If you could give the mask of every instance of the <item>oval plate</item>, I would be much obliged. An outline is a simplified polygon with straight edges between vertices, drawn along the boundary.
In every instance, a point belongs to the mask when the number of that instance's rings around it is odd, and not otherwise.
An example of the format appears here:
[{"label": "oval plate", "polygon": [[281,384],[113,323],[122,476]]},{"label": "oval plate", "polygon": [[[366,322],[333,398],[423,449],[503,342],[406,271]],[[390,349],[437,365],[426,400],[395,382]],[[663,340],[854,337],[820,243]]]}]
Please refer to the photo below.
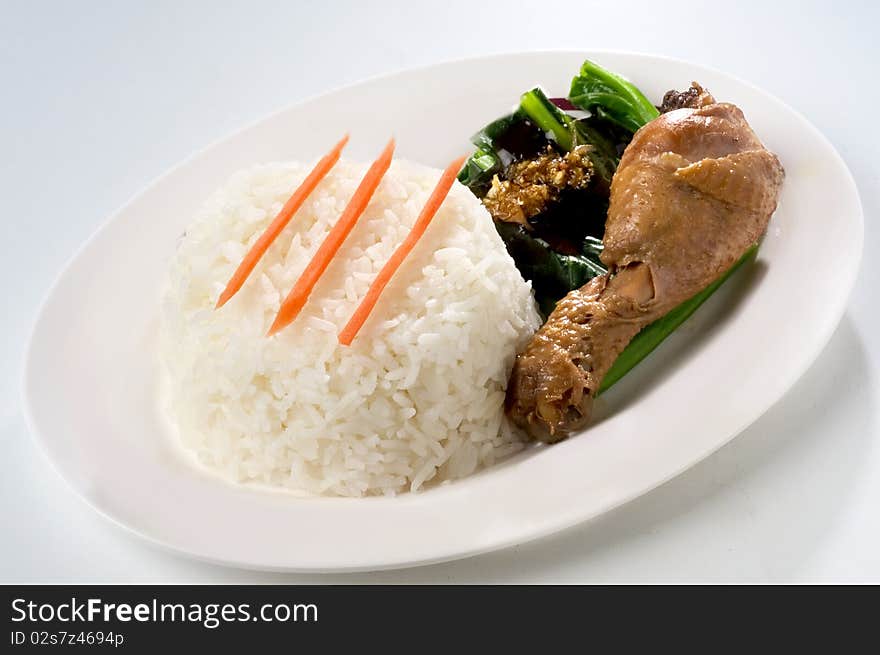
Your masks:
[{"label": "oval plate", "polygon": [[[332,92],[276,114],[204,150],[157,180],[120,210],[88,241],[54,285],[39,315],[26,359],[24,388],[26,412],[32,431],[64,478],[97,510],[142,536],[176,551],[215,562],[273,570],[330,571],[390,568],[460,558],[540,537],[599,515],[646,492],[695,464],[743,430],[783,395],[819,354],[839,321],[856,276],[862,249],[862,215],[856,187],[844,163],[826,139],[801,116],[768,94],[721,73],[679,61],[637,54],[552,52],[514,54],[454,62],[390,75]],[[196,469],[176,450],[158,409],[155,341],[160,281],[179,236],[202,201],[236,169],[271,160],[315,158],[346,129],[353,135],[348,155],[368,159],[394,133],[400,156],[438,166],[469,150],[468,137],[488,121],[508,111],[523,91],[538,83],[553,95],[563,95],[585,56],[632,79],[652,100],[698,79],[720,99],[738,104],[768,147],[779,155],[787,174],[782,199],[756,263],[740,271],[700,311],[648,359],[597,402],[597,420],[587,433],[552,447],[536,447],[476,476],[418,494],[362,499],[307,498],[224,482]],[[834,257],[824,256],[833,238]]]}]

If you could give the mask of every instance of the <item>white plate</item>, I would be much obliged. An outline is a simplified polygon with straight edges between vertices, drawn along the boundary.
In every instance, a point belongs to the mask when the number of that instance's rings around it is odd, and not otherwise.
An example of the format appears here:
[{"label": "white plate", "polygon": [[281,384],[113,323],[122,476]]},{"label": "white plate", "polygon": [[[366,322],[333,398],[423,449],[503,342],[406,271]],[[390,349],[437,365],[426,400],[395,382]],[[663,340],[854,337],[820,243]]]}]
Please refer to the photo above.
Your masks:
[{"label": "white plate", "polygon": [[[555,52],[506,55],[451,63],[385,76],[327,94],[272,116],[204,150],[156,181],[119,211],[91,239],[63,272],[40,312],[26,360],[25,404],[32,431],[71,486],[99,511],[142,536],[180,552],[216,562],[278,570],[347,570],[397,567],[467,556],[540,537],[596,516],[650,490],[704,458],[754,421],[785,393],[821,351],[838,322],[855,279],[862,250],[862,215],[855,183],[835,150],[803,117],[764,92],[721,73],[678,61],[636,54]],[[513,106],[523,91],[539,83],[553,95],[563,95],[585,55],[631,79],[652,99],[697,79],[719,98],[739,104],[761,138],[779,155],[787,174],[782,199],[756,264],[737,274],[677,334],[598,402],[598,419],[588,433],[551,447],[533,449],[490,470],[441,488],[395,498],[309,499],[226,483],[192,469],[173,447],[157,408],[154,343],[160,280],[178,237],[197,207],[234,170],[267,160],[315,158],[346,129],[353,135],[348,155],[371,158],[393,132],[401,156],[439,166],[468,149],[468,135]]]}]

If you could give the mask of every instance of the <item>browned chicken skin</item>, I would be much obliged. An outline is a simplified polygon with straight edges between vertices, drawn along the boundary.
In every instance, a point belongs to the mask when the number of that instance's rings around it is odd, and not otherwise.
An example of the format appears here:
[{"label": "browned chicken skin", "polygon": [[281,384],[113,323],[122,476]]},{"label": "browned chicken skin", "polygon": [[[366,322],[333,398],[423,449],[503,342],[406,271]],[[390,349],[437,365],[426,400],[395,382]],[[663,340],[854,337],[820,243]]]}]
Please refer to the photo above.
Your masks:
[{"label": "browned chicken skin", "polygon": [[505,408],[512,419],[534,438],[548,442],[559,441],[588,422],[594,396],[613,361],[641,329],[714,281],[763,235],[776,204],[784,173],[777,157],[764,148],[737,106],[717,102],[695,83],[696,91],[678,102],[693,105],[665,113],[638,131],[623,155],[613,181],[601,259],[610,271],[564,297],[515,363],[508,386]]}]

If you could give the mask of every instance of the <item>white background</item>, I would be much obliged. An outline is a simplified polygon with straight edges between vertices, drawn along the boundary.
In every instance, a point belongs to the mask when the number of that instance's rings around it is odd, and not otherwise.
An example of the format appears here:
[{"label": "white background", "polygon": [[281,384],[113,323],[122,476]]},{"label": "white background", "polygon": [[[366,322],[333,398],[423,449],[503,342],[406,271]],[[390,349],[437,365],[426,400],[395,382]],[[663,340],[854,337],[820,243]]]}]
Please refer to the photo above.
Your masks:
[{"label": "white background", "polygon": [[[199,2],[0,2],[0,183],[3,232],[0,253],[0,582],[767,582],[880,581],[880,397],[880,314],[877,303],[880,191],[880,95],[878,78],[880,5],[872,2],[833,3],[616,1],[486,2]],[[831,139],[850,166],[860,189],[866,220],[865,260],[848,311],[826,351],[793,390],[765,416],[725,448],[660,489],[600,519],[546,540],[458,562],[395,572],[327,576],[271,574],[220,568],[167,554],[112,525],[75,498],[32,441],[23,422],[20,397],[21,355],[39,303],[63,264],[108,215],[160,173],[195,150],[264,115],[322,91],[392,70],[481,54],[551,48],[632,50],[690,59],[752,81],[801,111]],[[827,252],[803,253],[803,257],[835,258],[834,235],[829,233]]]}]

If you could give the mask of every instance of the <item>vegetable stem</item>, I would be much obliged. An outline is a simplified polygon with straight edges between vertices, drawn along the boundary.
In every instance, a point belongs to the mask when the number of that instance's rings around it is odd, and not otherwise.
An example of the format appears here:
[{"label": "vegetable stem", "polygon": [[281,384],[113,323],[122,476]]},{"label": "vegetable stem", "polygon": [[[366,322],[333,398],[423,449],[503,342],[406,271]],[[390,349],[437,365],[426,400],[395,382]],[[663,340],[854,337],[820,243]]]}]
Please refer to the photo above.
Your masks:
[{"label": "vegetable stem", "polygon": [[572,150],[572,136],[568,126],[570,118],[550,101],[539,88],[535,88],[521,95],[520,109],[541,129],[553,135],[554,139],[564,151]]},{"label": "vegetable stem", "polygon": [[616,359],[602,381],[597,396],[602,394],[610,388],[648,355],[690,316],[738,269],[757,252],[758,245],[756,244],[749,248],[735,264],[707,287],[673,309],[665,315],[643,328],[632,340]]}]

